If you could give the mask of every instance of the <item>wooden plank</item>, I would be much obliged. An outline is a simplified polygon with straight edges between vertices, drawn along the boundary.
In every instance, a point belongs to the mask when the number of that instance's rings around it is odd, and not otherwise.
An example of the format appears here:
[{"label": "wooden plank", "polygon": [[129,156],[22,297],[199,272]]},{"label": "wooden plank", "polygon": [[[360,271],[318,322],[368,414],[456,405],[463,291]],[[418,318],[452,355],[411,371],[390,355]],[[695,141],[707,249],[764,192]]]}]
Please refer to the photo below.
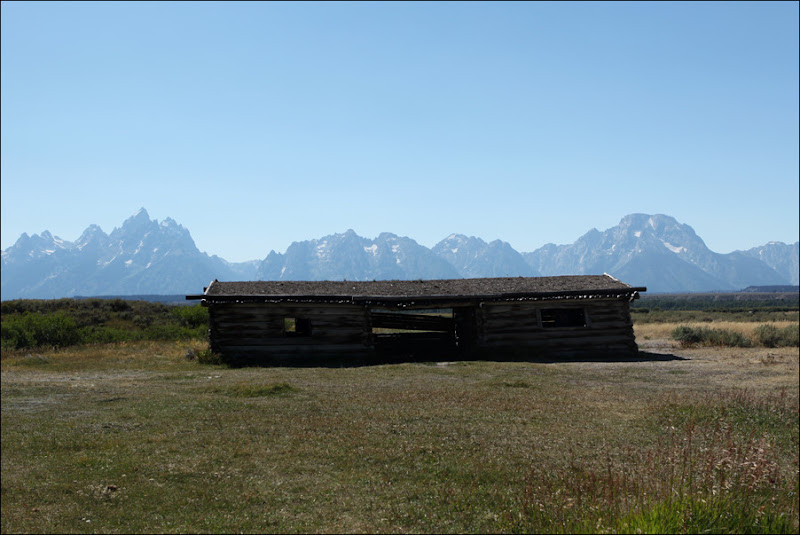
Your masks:
[{"label": "wooden plank", "polygon": [[213,303],[209,305],[210,309],[219,310],[253,310],[276,309],[302,309],[325,310],[343,310],[347,309],[356,310],[364,310],[363,305],[358,305],[346,303]]},{"label": "wooden plank", "polygon": [[488,325],[484,334],[488,336],[493,335],[499,335],[503,336],[512,335],[526,335],[546,337],[561,336],[583,336],[595,334],[601,334],[605,332],[632,332],[631,326],[620,323],[611,325],[599,326],[593,324],[591,327],[543,327],[523,326],[512,323],[500,323]]},{"label": "wooden plank", "polygon": [[352,344],[348,345],[326,346],[299,346],[285,347],[275,346],[271,347],[267,346],[239,346],[221,347],[220,353],[224,355],[254,355],[302,357],[303,355],[314,356],[327,356],[336,357],[340,356],[344,357],[348,356],[369,354],[373,352],[371,348],[358,344]]},{"label": "wooden plank", "polygon": [[380,313],[370,313],[370,320],[372,328],[380,328],[441,331],[453,331],[455,324],[453,318],[427,315]]},{"label": "wooden plank", "polygon": [[318,309],[310,308],[280,307],[265,307],[261,308],[241,309],[233,308],[222,310],[212,310],[210,315],[222,316],[249,317],[263,317],[293,315],[302,315],[311,314],[319,316],[335,315],[356,316],[365,316],[367,311],[357,308],[322,308]]},{"label": "wooden plank", "polygon": [[319,314],[311,312],[301,313],[297,311],[282,311],[281,313],[259,314],[238,314],[230,313],[209,315],[211,320],[221,323],[231,322],[240,323],[254,323],[265,322],[288,317],[297,317],[326,322],[336,322],[345,321],[361,323],[366,323],[366,318],[365,314],[345,314],[340,312],[335,314]]},{"label": "wooden plank", "polygon": [[218,335],[214,337],[215,342],[222,344],[236,346],[244,345],[263,346],[318,346],[353,343],[366,343],[369,339],[368,334],[359,332],[354,333],[321,337],[289,336],[262,337],[254,336],[241,336],[236,334],[226,335]]},{"label": "wooden plank", "polygon": [[603,337],[585,338],[581,339],[569,338],[536,339],[526,338],[488,337],[481,345],[490,346],[531,346],[554,347],[571,347],[600,346],[610,344],[636,344],[632,338],[624,336],[601,336]]},{"label": "wooden plank", "polygon": [[378,334],[372,334],[372,339],[377,343],[390,343],[395,342],[399,343],[414,342],[418,341],[422,342],[426,341],[435,342],[439,341],[454,342],[454,337],[451,333],[439,332],[416,332],[412,333]]},{"label": "wooden plank", "polygon": [[512,339],[524,339],[541,340],[565,338],[570,339],[578,339],[600,337],[612,335],[633,337],[633,331],[629,326],[610,329],[570,328],[561,328],[545,329],[526,331],[516,331],[509,329],[504,331],[496,330],[486,333],[487,337],[505,338]]},{"label": "wooden plank", "polygon": [[568,308],[575,307],[579,308],[584,307],[588,309],[597,309],[603,307],[614,307],[625,306],[629,304],[626,300],[620,299],[610,299],[599,298],[595,299],[575,299],[543,300],[520,302],[483,302],[480,308],[494,312],[501,312],[505,313],[529,309],[550,308]]},{"label": "wooden plank", "polygon": [[[220,330],[249,330],[253,331],[262,330],[266,332],[275,331],[282,332],[284,328],[284,317],[279,318],[273,318],[268,321],[258,322],[215,321],[210,321],[210,327]],[[310,323],[312,330],[336,330],[340,329],[361,330],[366,330],[368,325],[364,322],[343,321],[327,321],[316,318],[306,318]]]},{"label": "wooden plank", "polygon": [[[538,328],[538,308],[529,308],[513,310],[514,309],[506,307],[500,311],[493,309],[484,311],[484,321],[486,329],[494,329],[497,322],[517,324],[526,328]],[[588,325],[597,326],[601,326],[618,322],[630,324],[629,314],[625,312],[618,307],[614,308],[602,308],[598,309],[587,306],[588,307],[558,307],[556,308],[575,309],[584,309],[586,321]]]}]

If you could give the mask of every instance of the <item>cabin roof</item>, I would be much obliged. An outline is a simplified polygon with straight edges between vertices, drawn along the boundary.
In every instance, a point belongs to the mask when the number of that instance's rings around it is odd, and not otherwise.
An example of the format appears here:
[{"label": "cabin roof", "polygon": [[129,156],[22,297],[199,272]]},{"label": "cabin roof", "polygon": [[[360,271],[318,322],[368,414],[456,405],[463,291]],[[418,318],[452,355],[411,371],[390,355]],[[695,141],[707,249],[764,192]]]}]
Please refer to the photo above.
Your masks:
[{"label": "cabin roof", "polygon": [[336,281],[262,281],[222,282],[215,280],[207,287],[203,295],[189,295],[186,299],[202,299],[208,301],[253,301],[390,302],[463,300],[478,299],[532,299],[570,297],[598,297],[611,296],[636,298],[639,291],[646,291],[645,287],[632,287],[607,274],[540,277],[516,277],[428,280]]}]

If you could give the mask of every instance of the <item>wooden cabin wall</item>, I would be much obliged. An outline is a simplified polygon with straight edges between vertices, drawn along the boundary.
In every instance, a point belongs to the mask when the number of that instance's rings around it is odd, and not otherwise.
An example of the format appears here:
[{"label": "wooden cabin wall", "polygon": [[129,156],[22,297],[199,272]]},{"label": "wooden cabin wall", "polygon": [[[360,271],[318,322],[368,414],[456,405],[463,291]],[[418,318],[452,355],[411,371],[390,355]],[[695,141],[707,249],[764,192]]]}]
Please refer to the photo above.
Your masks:
[{"label": "wooden cabin wall", "polygon": [[[455,335],[466,357],[474,346],[478,353],[486,351],[495,359],[503,355],[550,358],[591,356],[614,358],[635,356],[637,351],[630,313],[629,301],[624,298],[599,298],[583,300],[573,300],[466,303],[451,303],[454,313]],[[369,363],[375,358],[376,348],[371,331],[370,313],[364,306],[351,304],[247,303],[209,303],[210,343],[212,351],[222,354],[227,362],[238,365],[259,364],[309,365],[323,363]],[[587,327],[541,327],[539,311],[547,308],[580,308],[585,310]],[[284,318],[300,318],[308,320],[311,326],[311,336],[287,335],[284,331]]]},{"label": "wooden cabin wall", "polygon": [[[259,364],[268,363],[301,365],[331,358],[347,360],[348,356],[357,359],[370,353],[368,317],[364,308],[358,305],[226,303],[212,303],[209,308],[210,332],[210,346],[213,351],[221,354],[228,362],[238,364]],[[309,321],[311,326],[311,336],[298,336],[284,332],[284,318],[301,318]]]},{"label": "wooden cabin wall", "polygon": [[[589,300],[569,300],[504,303],[482,303],[477,312],[478,345],[480,349],[503,351],[523,351],[533,357],[580,357],[584,356],[611,357],[626,357],[635,356],[638,350],[635,341],[630,313],[629,301],[625,299],[593,299]],[[541,327],[537,310],[548,308],[584,308],[586,316],[587,327]]]}]

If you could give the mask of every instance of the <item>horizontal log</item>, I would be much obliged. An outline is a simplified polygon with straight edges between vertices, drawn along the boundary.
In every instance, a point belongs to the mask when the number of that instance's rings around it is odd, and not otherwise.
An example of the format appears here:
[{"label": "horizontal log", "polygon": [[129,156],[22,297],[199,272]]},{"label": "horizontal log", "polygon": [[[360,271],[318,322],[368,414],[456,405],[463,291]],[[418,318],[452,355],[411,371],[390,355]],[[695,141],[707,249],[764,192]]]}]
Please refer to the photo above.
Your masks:
[{"label": "horizontal log", "polygon": [[432,342],[445,341],[450,342],[455,340],[454,336],[450,333],[438,332],[415,332],[411,333],[379,334],[373,334],[371,339],[378,343],[390,343],[395,342],[399,343],[412,342]]},{"label": "horizontal log", "polygon": [[348,345],[324,346],[293,346],[289,347],[271,346],[221,346],[218,351],[224,355],[264,355],[297,357],[310,356],[320,356],[324,355],[333,357],[338,356],[346,357],[347,356],[371,354],[374,350],[368,346],[356,344]]},{"label": "horizontal log", "polygon": [[503,306],[485,307],[481,309],[484,313],[491,315],[497,315],[520,316],[530,314],[536,314],[536,310],[559,309],[583,309],[590,313],[596,313],[600,314],[616,312],[625,312],[627,308],[619,306],[605,306],[587,305],[583,305],[569,306],[568,305],[560,306]]},{"label": "horizontal log", "polygon": [[213,303],[208,307],[212,310],[256,310],[279,309],[304,309],[327,310],[343,310],[347,309],[358,310],[364,310],[364,306],[345,303]]},{"label": "horizontal log", "polygon": [[587,327],[524,327],[514,324],[502,324],[486,325],[482,332],[485,334],[500,335],[521,334],[519,335],[529,334],[533,336],[550,337],[557,336],[575,336],[594,335],[615,332],[632,332],[632,327],[618,322],[617,324],[600,326],[594,325]]},{"label": "horizontal log", "polygon": [[543,339],[574,338],[587,338],[607,336],[611,335],[620,336],[628,336],[633,337],[633,330],[629,327],[623,327],[611,329],[595,329],[583,327],[585,328],[555,328],[532,330],[511,330],[513,329],[501,330],[497,329],[480,333],[486,336],[491,336],[505,338],[519,337],[520,338]]},{"label": "horizontal log", "polygon": [[219,339],[225,339],[232,340],[241,339],[266,340],[303,338],[307,338],[323,340],[354,339],[362,337],[366,337],[370,334],[364,330],[334,330],[330,331],[316,330],[312,330],[310,335],[305,334],[285,333],[282,331],[269,331],[269,332],[249,330],[229,331],[216,331],[212,330],[210,336]]},{"label": "horizontal log", "polygon": [[583,327],[585,328],[557,328],[533,330],[494,330],[481,333],[485,336],[490,336],[506,338],[555,339],[564,338],[571,339],[588,338],[608,336],[626,336],[633,337],[634,334],[632,329],[628,327],[623,327],[611,329],[594,329]]},{"label": "horizontal log", "polygon": [[596,345],[598,346],[618,344],[622,345],[635,344],[635,341],[631,337],[617,336],[601,336],[603,337],[585,338],[560,338],[538,339],[515,337],[486,337],[481,339],[480,345],[511,346],[531,346],[554,347],[583,347]]},{"label": "horizontal log", "polygon": [[297,317],[321,321],[336,322],[340,321],[349,322],[365,322],[367,318],[365,314],[327,313],[318,313],[310,311],[305,313],[294,311],[284,311],[280,313],[268,314],[233,314],[211,315],[209,320],[219,322],[233,322],[254,323],[270,321],[288,317]]},{"label": "horizontal log", "polygon": [[524,321],[515,321],[503,318],[496,318],[494,319],[490,319],[483,322],[483,328],[486,330],[495,330],[512,329],[518,331],[537,330],[541,329],[540,325],[535,318]]},{"label": "horizontal log", "polygon": [[[214,329],[235,331],[236,330],[255,330],[262,329],[266,331],[282,331],[284,328],[284,317],[279,318],[273,318],[268,321],[256,322],[216,321],[210,321],[210,326]],[[327,329],[331,330],[336,329],[367,330],[367,322],[339,321],[329,321],[317,318],[306,318],[310,323],[312,329]]]},{"label": "horizontal log", "polygon": [[598,299],[587,300],[553,300],[547,301],[543,300],[523,302],[484,302],[480,308],[487,311],[494,312],[510,312],[535,309],[548,308],[583,308],[592,309],[615,308],[624,308],[629,306],[628,302],[624,300],[614,299]]},{"label": "horizontal log", "polygon": [[[515,311],[509,310],[484,310],[482,316],[487,319],[498,318],[516,319],[537,318],[539,309],[534,308]],[[629,317],[629,313],[620,309],[599,309],[588,307],[557,307],[559,308],[584,310],[587,317],[600,319],[613,318],[625,319]],[[547,307],[543,307],[542,310],[547,310]]]},{"label": "horizontal log", "polygon": [[417,330],[431,330],[452,331],[455,324],[453,318],[435,316],[403,314],[379,313],[372,313],[370,316],[370,321],[373,328],[387,328]]},{"label": "horizontal log", "polygon": [[282,345],[295,347],[296,346],[319,346],[341,344],[346,344],[367,343],[370,336],[366,333],[351,333],[353,334],[322,336],[289,336],[259,337],[231,335],[216,335],[212,334],[211,338],[215,343],[234,346],[250,345],[257,346],[278,346]]}]

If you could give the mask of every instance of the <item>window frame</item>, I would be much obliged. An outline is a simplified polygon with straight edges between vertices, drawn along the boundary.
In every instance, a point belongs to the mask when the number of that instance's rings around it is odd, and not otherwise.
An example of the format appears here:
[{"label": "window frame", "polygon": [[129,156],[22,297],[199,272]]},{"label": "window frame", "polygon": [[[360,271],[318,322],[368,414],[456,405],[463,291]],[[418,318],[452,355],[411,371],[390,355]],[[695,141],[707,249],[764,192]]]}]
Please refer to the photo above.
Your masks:
[{"label": "window frame", "polygon": [[283,335],[289,337],[308,337],[312,336],[312,327],[309,319],[295,316],[284,316],[282,329],[283,331]]},{"label": "window frame", "polygon": [[[537,318],[539,327],[546,330],[561,329],[586,329],[590,327],[590,321],[588,312],[586,307],[549,307],[537,309]],[[545,312],[548,312],[548,318],[545,318]],[[554,317],[550,320],[551,312]]]}]

